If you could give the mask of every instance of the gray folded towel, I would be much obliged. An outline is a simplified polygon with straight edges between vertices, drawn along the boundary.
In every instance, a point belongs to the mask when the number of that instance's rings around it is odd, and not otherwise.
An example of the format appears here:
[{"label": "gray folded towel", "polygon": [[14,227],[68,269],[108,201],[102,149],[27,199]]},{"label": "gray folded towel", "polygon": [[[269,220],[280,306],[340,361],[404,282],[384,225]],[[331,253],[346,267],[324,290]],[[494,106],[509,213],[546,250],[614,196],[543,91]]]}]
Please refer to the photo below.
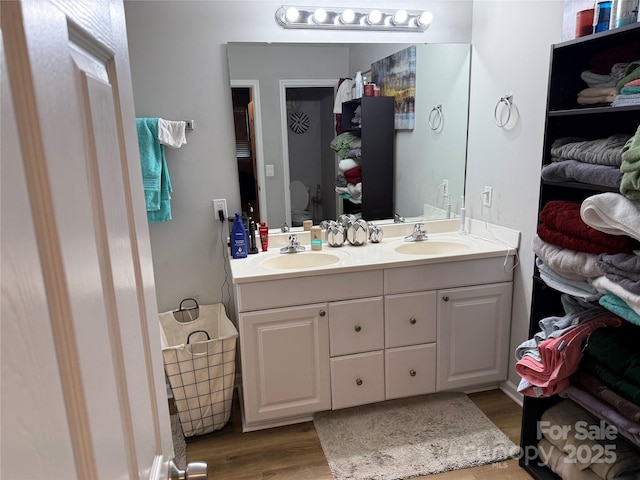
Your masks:
[{"label": "gray folded towel", "polygon": [[617,283],[626,290],[636,294],[640,295],[640,256],[630,253],[621,253],[617,254],[599,254],[597,264],[604,273],[605,277]]},{"label": "gray folded towel", "polygon": [[587,140],[589,139],[572,137],[560,138],[553,143],[551,149],[551,154],[554,160],[571,159],[593,164],[620,166],[622,162],[622,149],[631,136],[627,134],[615,134],[603,139]]},{"label": "gray folded towel", "polygon": [[619,189],[623,175],[619,167],[607,165],[593,164],[585,163],[574,160],[567,160],[563,161],[558,161],[544,166],[540,174],[544,180],[561,182],[564,181],[571,181]]}]

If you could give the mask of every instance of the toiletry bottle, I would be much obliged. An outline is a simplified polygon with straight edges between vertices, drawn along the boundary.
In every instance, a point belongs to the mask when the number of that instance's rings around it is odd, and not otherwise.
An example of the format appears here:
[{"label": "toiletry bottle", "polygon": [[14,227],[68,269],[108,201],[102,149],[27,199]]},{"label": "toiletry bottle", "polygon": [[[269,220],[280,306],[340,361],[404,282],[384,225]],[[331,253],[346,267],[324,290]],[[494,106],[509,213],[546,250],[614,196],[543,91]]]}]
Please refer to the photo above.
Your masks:
[{"label": "toiletry bottle", "polygon": [[360,71],[359,70],[356,74],[355,79],[355,97],[353,98],[362,98],[364,89],[362,76]]},{"label": "toiletry bottle", "polygon": [[322,185],[318,184],[317,185],[315,196],[315,201],[316,203],[320,203],[321,201],[321,186]]},{"label": "toiletry bottle", "polygon": [[248,254],[257,254],[259,251],[257,246],[256,237],[256,224],[253,218],[253,207],[249,204],[248,228]]},{"label": "toiletry bottle", "polygon": [[240,213],[236,213],[231,236],[231,242],[232,256],[234,259],[243,258],[247,258],[247,239],[246,230],[240,215]]},{"label": "toiletry bottle", "polygon": [[310,230],[310,238],[311,250],[315,251],[322,250],[322,231],[321,227],[317,226],[312,226]]},{"label": "toiletry bottle", "polygon": [[266,252],[268,249],[268,228],[265,222],[261,222],[259,228],[259,235],[263,252]]}]

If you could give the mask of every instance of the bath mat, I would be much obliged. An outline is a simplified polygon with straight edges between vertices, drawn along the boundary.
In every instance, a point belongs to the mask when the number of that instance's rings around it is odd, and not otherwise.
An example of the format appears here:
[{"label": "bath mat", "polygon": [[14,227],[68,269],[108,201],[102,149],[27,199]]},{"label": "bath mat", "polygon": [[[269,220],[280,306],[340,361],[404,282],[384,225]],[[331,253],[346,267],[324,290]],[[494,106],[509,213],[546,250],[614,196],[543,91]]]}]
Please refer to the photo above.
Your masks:
[{"label": "bath mat", "polygon": [[518,448],[464,393],[447,392],[395,400],[334,411],[320,412],[314,415],[314,424],[332,473],[336,480],[397,480],[447,471],[468,468],[513,458],[518,455]]}]

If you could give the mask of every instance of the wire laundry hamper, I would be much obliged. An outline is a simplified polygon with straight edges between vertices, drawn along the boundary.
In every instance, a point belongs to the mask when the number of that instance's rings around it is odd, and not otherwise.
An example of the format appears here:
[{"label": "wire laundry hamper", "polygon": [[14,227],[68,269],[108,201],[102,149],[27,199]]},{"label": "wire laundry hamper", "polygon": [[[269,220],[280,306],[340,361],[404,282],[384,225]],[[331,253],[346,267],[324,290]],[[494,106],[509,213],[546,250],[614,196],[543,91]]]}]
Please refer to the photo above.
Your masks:
[{"label": "wire laundry hamper", "polygon": [[[226,315],[223,304],[200,305],[193,299],[183,299],[178,310],[159,314],[161,329],[162,352],[165,370],[172,392],[180,421],[185,437],[207,434],[220,429],[226,424],[230,417],[235,379],[236,347],[238,331]],[[183,309],[183,304],[188,301],[194,302],[195,306]]]}]

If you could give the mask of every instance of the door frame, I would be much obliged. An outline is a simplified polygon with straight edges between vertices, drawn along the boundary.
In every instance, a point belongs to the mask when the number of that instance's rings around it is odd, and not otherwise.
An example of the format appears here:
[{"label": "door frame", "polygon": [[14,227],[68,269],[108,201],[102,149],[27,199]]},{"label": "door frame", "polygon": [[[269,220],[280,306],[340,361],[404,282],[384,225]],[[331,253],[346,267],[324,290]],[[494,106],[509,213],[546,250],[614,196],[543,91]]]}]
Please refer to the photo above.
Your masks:
[{"label": "door frame", "polygon": [[283,188],[284,194],[285,216],[287,225],[291,226],[291,203],[289,186],[290,182],[289,152],[288,143],[288,120],[286,100],[286,92],[287,88],[301,88],[330,87],[334,89],[334,99],[336,91],[338,80],[332,79],[283,79],[279,81],[280,103],[280,113],[282,141],[283,171]]},{"label": "door frame", "polygon": [[259,80],[235,80],[231,79],[230,84],[231,88],[247,88],[251,91],[251,96],[254,106],[254,126],[255,146],[254,146],[256,158],[255,159],[256,171],[255,173],[258,186],[258,197],[260,216],[260,221],[265,222],[268,226],[268,214],[265,185],[266,181],[265,176],[264,158],[261,105]]}]

